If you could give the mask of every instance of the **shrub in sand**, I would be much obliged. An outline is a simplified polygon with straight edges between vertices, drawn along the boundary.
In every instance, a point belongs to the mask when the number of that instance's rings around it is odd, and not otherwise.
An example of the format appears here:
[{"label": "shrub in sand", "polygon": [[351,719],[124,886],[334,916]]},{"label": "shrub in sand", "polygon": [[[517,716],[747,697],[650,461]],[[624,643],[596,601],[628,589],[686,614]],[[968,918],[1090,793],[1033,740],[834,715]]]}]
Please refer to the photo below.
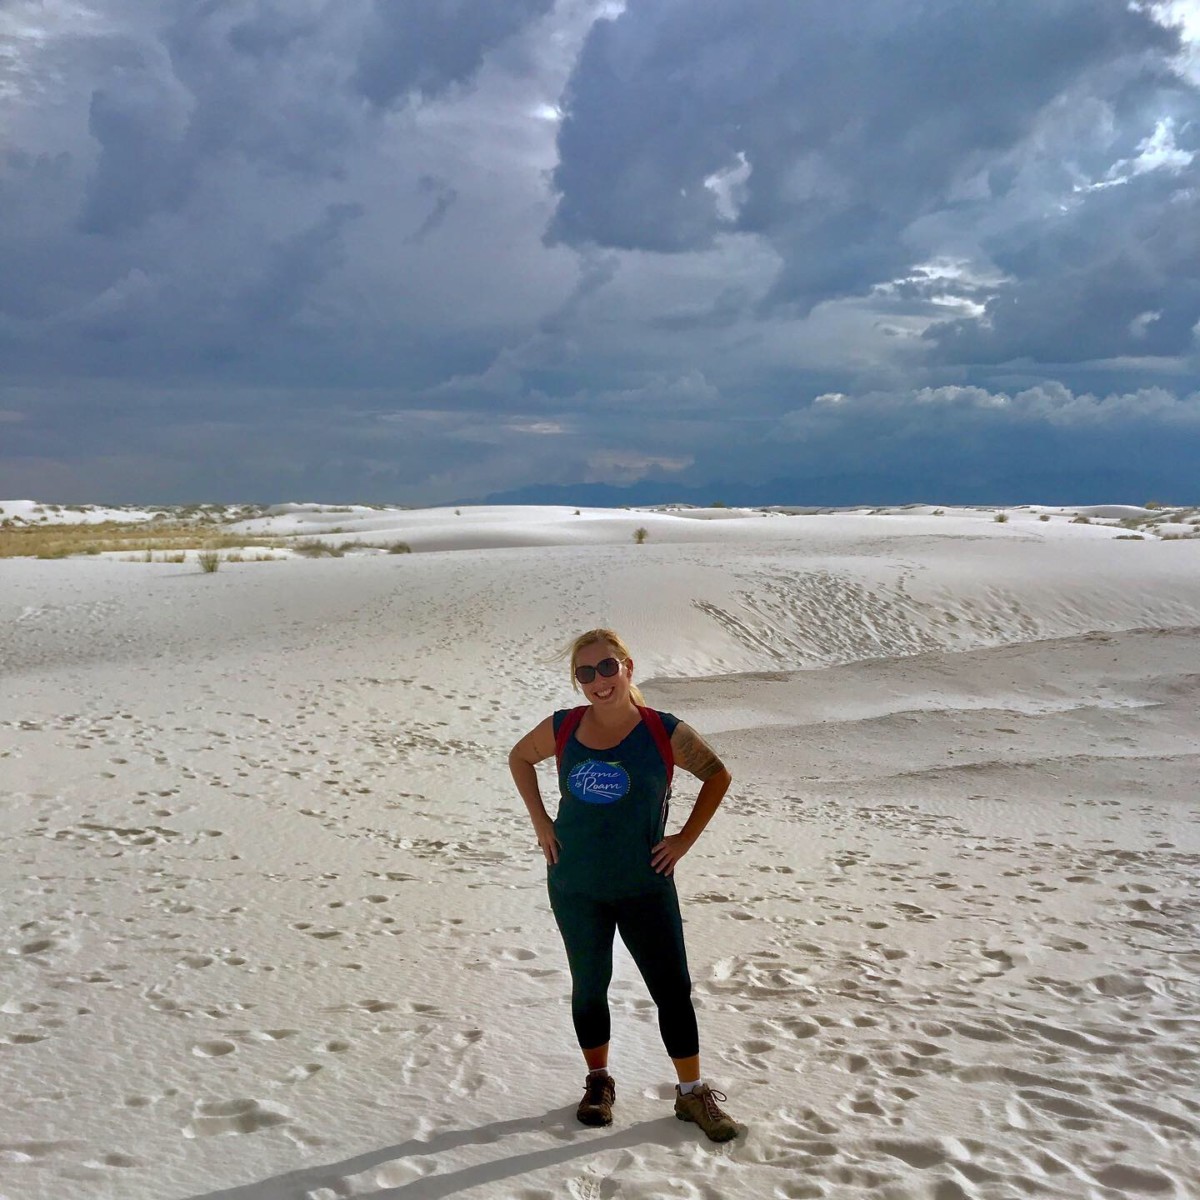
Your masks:
[{"label": "shrub in sand", "polygon": [[397,541],[387,546],[387,552],[390,554],[402,554],[411,553],[411,547],[407,542]]},{"label": "shrub in sand", "polygon": [[1039,521],[1046,522],[1050,521],[1050,515],[1045,513],[1039,515]]},{"label": "shrub in sand", "polygon": [[644,527],[640,527],[635,530],[633,536],[635,543],[639,545],[644,544],[648,536],[648,530]]},{"label": "shrub in sand", "polygon": [[196,557],[201,570],[204,573],[214,573],[218,570],[220,563],[220,555],[218,551],[214,550],[201,550]]},{"label": "shrub in sand", "polygon": [[1091,524],[1091,518],[1087,515],[1078,515],[1072,519],[1071,523],[1087,524]]},{"label": "shrub in sand", "polygon": [[997,512],[993,518],[996,523],[1007,523],[1009,520],[1009,515],[1005,512]]},{"label": "shrub in sand", "polygon": [[343,547],[316,539],[309,539],[295,544],[293,548],[297,554],[307,557],[341,557],[345,554]]}]

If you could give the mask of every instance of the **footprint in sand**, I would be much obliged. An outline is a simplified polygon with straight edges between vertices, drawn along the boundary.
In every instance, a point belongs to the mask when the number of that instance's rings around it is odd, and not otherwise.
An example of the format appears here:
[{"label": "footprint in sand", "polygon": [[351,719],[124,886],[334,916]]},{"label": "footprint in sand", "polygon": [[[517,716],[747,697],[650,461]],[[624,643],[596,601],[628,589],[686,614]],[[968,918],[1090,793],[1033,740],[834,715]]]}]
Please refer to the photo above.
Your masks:
[{"label": "footprint in sand", "polygon": [[240,1098],[220,1101],[197,1101],[193,1106],[192,1120],[181,1129],[182,1136],[191,1139],[214,1136],[250,1134],[265,1129],[290,1123],[291,1118],[287,1113],[261,1104],[252,1098]]},{"label": "footprint in sand", "polygon": [[192,1055],[203,1058],[212,1058],[221,1057],[235,1052],[237,1048],[234,1042],[218,1039],[193,1044]]}]

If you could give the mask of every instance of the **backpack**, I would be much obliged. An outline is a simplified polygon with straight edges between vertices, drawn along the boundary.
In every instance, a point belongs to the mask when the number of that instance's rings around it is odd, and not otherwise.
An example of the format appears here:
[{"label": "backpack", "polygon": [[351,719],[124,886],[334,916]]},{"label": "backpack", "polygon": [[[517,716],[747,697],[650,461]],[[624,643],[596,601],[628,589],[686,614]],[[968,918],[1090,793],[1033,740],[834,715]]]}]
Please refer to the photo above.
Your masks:
[{"label": "backpack", "polygon": [[[667,785],[666,798],[669,799],[674,767],[674,757],[669,736],[658,712],[652,708],[637,706],[643,721],[649,730],[667,770]],[[555,754],[557,765],[561,768],[562,755],[569,739],[579,725],[589,706],[584,705],[568,711],[562,722],[556,735]]]}]

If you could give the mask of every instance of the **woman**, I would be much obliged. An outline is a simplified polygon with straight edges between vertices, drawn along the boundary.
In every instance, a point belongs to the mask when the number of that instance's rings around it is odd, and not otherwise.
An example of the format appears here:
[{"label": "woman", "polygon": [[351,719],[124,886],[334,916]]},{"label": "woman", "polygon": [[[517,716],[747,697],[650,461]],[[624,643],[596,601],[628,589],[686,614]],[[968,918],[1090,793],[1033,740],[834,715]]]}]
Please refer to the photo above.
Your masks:
[{"label": "woman", "polygon": [[[632,681],[633,660],[622,639],[612,630],[596,628],[575,639],[571,654],[572,685],[582,690],[588,706],[554,713],[519,741],[508,757],[513,778],[525,803],[547,863],[550,904],[563,937],[572,978],[572,1017],[589,1074],[576,1117],[586,1125],[610,1125],[616,1085],[608,1072],[610,1022],[607,995],[611,975],[614,932],[619,931],[657,1006],[661,1034],[678,1076],[674,1110],[680,1119],[697,1123],[714,1142],[735,1138],[739,1129],[717,1104],[726,1098],[702,1081],[695,1014],[673,870],[707,826],[731,783],[730,773],[698,734],[675,716],[648,709]],[[670,773],[675,762],[699,779],[702,785],[688,820],[677,834],[665,835]],[[560,798],[557,818],[552,820],[543,805],[534,765],[557,754]]]}]

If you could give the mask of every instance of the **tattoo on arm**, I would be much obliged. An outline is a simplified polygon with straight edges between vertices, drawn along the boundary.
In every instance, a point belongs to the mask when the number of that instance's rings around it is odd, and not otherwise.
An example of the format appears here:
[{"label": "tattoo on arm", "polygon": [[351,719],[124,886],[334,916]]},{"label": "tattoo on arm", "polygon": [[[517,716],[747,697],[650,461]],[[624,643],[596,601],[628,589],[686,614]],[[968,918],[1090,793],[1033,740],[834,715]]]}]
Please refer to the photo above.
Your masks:
[{"label": "tattoo on arm", "polygon": [[672,747],[677,763],[702,781],[706,781],[724,770],[724,764],[698,733],[685,723],[680,722],[672,739]]}]

